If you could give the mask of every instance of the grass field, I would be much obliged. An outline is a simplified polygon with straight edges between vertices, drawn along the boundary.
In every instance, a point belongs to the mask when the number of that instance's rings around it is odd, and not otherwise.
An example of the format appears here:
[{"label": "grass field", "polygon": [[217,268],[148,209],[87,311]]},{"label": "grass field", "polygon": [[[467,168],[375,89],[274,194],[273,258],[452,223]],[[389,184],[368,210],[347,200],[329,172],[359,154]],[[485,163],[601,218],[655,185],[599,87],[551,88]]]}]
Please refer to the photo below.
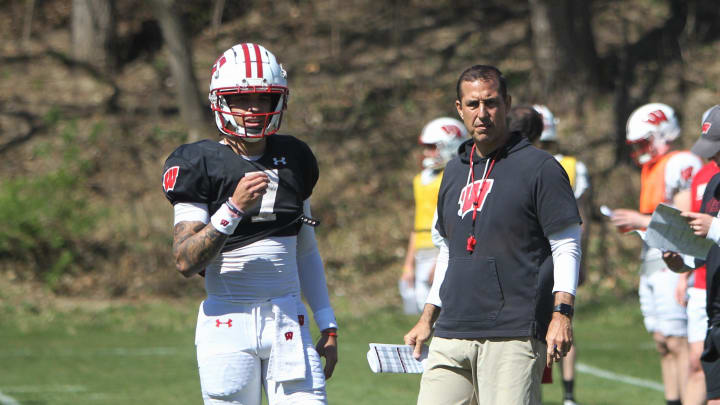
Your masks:
[{"label": "grass field", "polygon": [[[12,308],[0,302],[0,405],[161,404],[201,404],[193,344],[197,300],[157,301],[106,303],[91,302],[66,304],[53,310],[36,308]],[[619,303],[607,299],[585,303],[578,308],[575,328],[581,365],[576,384],[577,397],[581,405],[600,404],[639,404],[664,403],[660,382],[659,363],[649,336],[644,331],[637,303],[633,301]],[[400,343],[404,334],[415,322],[415,318],[402,315],[394,307],[359,316],[351,314],[352,302],[338,302],[340,323],[340,363],[327,387],[331,404],[375,405],[386,404],[397,405],[414,404],[419,384],[419,375],[372,374],[364,358],[369,342]],[[553,384],[544,386],[544,404],[562,404],[558,370]]]}]

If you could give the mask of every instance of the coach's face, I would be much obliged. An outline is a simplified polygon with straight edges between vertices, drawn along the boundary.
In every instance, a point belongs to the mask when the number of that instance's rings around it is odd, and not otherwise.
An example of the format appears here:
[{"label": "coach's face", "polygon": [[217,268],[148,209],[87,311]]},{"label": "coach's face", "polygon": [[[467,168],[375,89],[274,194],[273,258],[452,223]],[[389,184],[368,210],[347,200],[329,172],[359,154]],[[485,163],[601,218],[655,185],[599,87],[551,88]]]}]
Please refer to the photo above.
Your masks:
[{"label": "coach's face", "polygon": [[473,139],[479,154],[485,156],[504,144],[509,136],[507,130],[506,117],[511,105],[511,98],[509,94],[505,100],[499,92],[499,84],[497,80],[485,80],[480,79],[473,81],[462,81],[461,86],[462,99],[456,102],[456,107],[460,116]]}]

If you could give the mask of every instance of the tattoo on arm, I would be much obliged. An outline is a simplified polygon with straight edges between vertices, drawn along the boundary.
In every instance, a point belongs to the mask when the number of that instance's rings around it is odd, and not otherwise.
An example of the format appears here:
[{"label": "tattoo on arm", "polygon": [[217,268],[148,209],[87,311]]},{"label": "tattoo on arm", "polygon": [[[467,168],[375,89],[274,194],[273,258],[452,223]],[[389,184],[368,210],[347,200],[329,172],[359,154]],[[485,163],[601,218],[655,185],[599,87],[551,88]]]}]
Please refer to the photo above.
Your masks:
[{"label": "tattoo on arm", "polygon": [[185,276],[189,277],[202,271],[220,252],[226,241],[228,236],[216,230],[211,223],[205,224],[198,221],[191,222],[180,222],[174,228],[173,255],[175,259],[177,269]]}]

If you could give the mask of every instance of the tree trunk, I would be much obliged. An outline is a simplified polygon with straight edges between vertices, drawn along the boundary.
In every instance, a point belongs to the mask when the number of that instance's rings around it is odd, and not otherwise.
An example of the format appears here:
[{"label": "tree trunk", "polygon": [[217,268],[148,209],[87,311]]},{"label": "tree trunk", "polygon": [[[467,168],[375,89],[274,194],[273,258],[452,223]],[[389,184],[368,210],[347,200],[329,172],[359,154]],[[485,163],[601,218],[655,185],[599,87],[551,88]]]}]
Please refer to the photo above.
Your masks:
[{"label": "tree trunk", "polygon": [[212,18],[212,34],[214,39],[216,39],[222,20],[223,13],[225,6],[225,0],[215,0],[213,5]]},{"label": "tree trunk", "polygon": [[115,7],[114,0],[72,0],[72,34],[73,56],[76,61],[88,63],[102,71],[107,72],[113,68],[115,62],[113,45],[115,37]]},{"label": "tree trunk", "polygon": [[200,100],[199,96],[200,92],[193,71],[191,46],[186,34],[183,29],[181,18],[175,0],[151,0],[151,4],[160,25],[166,47],[171,74],[177,90],[177,99],[182,119],[187,127],[190,141],[194,141],[200,139],[203,133],[207,133],[210,124],[208,118],[208,109]]},{"label": "tree trunk", "polygon": [[598,75],[598,59],[591,27],[592,14],[588,2],[577,2],[573,0],[530,0],[530,23],[532,34],[532,46],[535,65],[533,83],[536,83],[533,92],[543,100],[547,100],[551,95],[566,94],[583,95],[588,89],[596,87]]}]

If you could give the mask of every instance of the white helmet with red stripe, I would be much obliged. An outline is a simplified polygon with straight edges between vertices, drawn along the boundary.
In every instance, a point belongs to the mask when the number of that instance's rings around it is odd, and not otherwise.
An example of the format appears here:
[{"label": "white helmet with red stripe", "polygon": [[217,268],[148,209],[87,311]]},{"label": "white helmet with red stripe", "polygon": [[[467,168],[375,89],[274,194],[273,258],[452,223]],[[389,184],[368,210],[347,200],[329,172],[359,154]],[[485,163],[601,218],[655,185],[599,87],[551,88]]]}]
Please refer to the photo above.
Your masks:
[{"label": "white helmet with red stripe", "polygon": [[641,165],[650,161],[657,156],[664,155],[669,149],[669,143],[675,140],[680,134],[681,130],[676,116],[674,111],[670,106],[660,103],[651,103],[642,106],[635,110],[630,116],[627,122],[626,131],[626,140],[633,148],[632,157]]},{"label": "white helmet with red stripe", "polygon": [[423,129],[419,139],[419,143],[427,145],[435,145],[438,153],[433,157],[426,157],[422,163],[424,168],[431,168],[436,169],[443,168],[452,157],[456,154],[459,147],[469,137],[468,132],[464,124],[460,121],[456,119],[447,117],[442,117],[430,121]]},{"label": "white helmet with red stripe", "polygon": [[[279,130],[283,113],[286,109],[289,92],[287,85],[287,73],[277,61],[274,55],[265,48],[257,44],[249,43],[243,43],[234,46],[223,53],[214,64],[212,68],[209,97],[210,107],[214,114],[217,127],[225,135],[242,137],[244,140],[255,141],[275,133]],[[273,96],[271,112],[241,114],[232,112],[226,99],[227,96],[243,94],[269,94]],[[244,123],[249,117],[264,123],[256,128],[246,128]]]}]

